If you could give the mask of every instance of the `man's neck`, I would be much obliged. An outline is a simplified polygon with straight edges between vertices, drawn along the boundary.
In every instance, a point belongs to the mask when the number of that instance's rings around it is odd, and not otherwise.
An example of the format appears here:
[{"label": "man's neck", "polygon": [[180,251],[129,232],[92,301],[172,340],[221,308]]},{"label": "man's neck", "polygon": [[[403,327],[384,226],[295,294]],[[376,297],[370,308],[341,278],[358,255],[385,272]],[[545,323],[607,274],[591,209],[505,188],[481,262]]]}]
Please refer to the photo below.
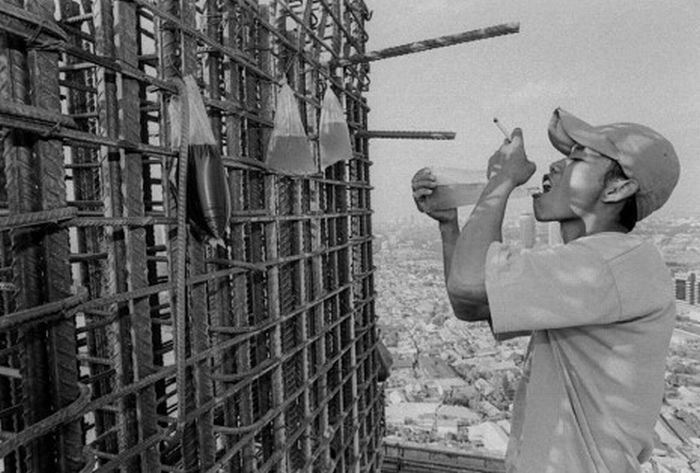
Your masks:
[{"label": "man's neck", "polygon": [[568,220],[560,222],[561,234],[563,242],[567,243],[581,237],[604,232],[613,232],[628,233],[627,229],[615,220],[598,218],[592,216],[589,218],[584,218]]}]

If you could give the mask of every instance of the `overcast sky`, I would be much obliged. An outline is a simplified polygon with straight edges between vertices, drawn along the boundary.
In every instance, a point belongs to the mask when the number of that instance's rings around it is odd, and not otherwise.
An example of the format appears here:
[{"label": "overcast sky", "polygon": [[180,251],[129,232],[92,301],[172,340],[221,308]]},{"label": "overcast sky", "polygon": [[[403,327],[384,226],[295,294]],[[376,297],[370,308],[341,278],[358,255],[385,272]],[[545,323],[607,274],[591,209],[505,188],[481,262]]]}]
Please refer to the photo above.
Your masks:
[{"label": "overcast sky", "polygon": [[370,146],[375,213],[379,220],[392,215],[411,215],[414,211],[410,190],[410,178],[416,170],[429,165],[483,169],[490,154],[501,144],[502,136],[491,121],[496,116],[509,128],[519,126],[524,129],[526,149],[539,168],[531,183],[538,184],[548,162],[560,158],[547,139],[546,127],[554,107],[560,106],[594,125],[623,121],[638,122],[656,129],[674,144],[682,165],[681,179],[674,195],[659,215],[700,214],[700,187],[694,182],[700,175],[700,3],[696,0],[576,0],[364,0],[375,15],[368,24],[368,50],[509,22],[520,22],[520,33],[371,63],[370,108],[369,129],[396,130],[449,130],[458,133],[455,141],[372,140]]}]

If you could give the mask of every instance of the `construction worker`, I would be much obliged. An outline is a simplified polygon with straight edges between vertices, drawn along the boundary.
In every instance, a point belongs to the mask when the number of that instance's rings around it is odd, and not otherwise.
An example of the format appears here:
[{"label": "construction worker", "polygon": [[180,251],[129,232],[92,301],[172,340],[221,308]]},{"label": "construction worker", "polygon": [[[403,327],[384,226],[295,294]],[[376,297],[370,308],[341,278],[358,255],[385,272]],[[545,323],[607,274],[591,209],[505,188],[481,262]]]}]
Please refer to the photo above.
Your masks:
[{"label": "construction worker", "polygon": [[[527,473],[637,473],[653,449],[653,431],[663,398],[665,359],[676,316],[670,273],[655,246],[630,233],[637,222],[664,205],[679,178],[679,161],[671,144],[658,133],[642,125],[627,123],[592,126],[561,109],[555,111],[549,126],[549,139],[566,157],[552,164],[543,179],[541,191],[533,196],[534,215],[539,221],[559,221],[564,244],[535,249],[512,248],[502,242],[501,230],[507,199],[516,187],[524,184],[535,173],[535,164],[527,159],[521,130],[517,128],[489,160],[487,184],[463,229],[459,230],[456,209],[431,211],[428,215],[438,221],[442,239],[447,291],[456,316],[465,321],[488,321],[497,338],[524,332],[532,335],[521,381],[515,397],[506,462],[508,472]],[[417,173],[412,182],[414,199],[421,212],[436,183],[428,168]]]}]

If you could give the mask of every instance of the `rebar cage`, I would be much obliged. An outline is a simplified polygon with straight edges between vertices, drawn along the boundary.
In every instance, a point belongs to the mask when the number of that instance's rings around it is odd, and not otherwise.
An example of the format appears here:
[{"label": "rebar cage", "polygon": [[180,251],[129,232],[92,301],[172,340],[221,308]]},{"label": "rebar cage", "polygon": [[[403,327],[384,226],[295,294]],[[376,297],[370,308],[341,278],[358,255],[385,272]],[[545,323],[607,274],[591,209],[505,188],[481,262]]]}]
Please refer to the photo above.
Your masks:
[{"label": "rebar cage", "polygon": [[[369,84],[367,64],[338,65],[338,60],[364,51],[367,38],[364,26],[370,15],[362,0],[121,0],[1,0],[0,5],[0,147],[5,164],[0,175],[0,471],[11,472],[297,472],[379,472],[384,428],[382,390],[378,388],[369,170],[366,91]],[[201,242],[184,219],[184,204],[173,177],[184,154],[170,144],[169,102],[179,94],[179,79],[193,73],[198,80],[224,163],[234,209],[223,246]],[[308,177],[290,178],[270,172],[263,160],[271,131],[278,83],[285,77],[296,93],[309,139],[318,158],[318,123],[322,93],[330,86],[344,103],[354,149],[353,157]]]}]

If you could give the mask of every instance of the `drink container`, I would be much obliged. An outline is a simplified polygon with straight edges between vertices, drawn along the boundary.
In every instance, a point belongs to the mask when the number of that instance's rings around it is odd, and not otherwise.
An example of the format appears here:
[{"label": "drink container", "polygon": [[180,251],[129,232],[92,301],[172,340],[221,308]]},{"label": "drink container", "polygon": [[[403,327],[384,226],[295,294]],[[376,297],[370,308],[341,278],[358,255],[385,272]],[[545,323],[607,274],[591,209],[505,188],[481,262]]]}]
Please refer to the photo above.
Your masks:
[{"label": "drink container", "polygon": [[480,173],[473,171],[459,168],[433,167],[431,171],[437,182],[437,187],[433,190],[432,194],[426,197],[425,203],[425,207],[427,211],[448,209],[471,205],[476,203],[485,185],[484,178],[480,177]]}]

